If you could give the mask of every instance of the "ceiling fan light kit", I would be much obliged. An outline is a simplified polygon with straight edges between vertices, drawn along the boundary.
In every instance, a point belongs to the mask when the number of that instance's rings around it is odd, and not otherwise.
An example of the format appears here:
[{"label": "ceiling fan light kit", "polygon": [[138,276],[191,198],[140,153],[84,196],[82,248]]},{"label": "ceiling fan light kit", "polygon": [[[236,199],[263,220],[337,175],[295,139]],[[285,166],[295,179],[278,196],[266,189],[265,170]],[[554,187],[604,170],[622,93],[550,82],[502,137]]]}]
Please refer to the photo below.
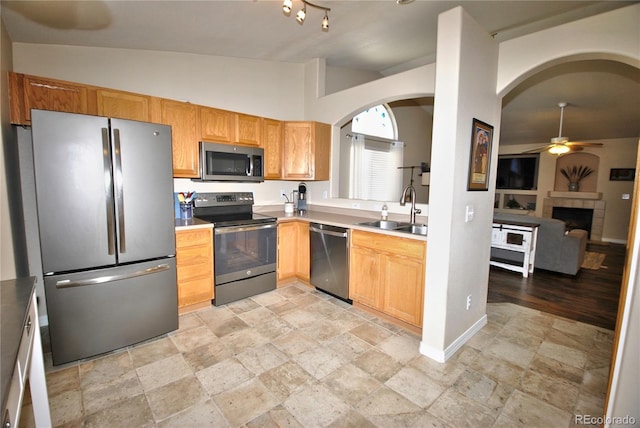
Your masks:
[{"label": "ceiling fan light kit", "polygon": [[[301,0],[304,6],[297,12],[296,17],[296,21],[301,25],[304,23],[306,16],[307,11],[306,10],[307,6],[314,8],[320,9],[324,11],[324,16],[321,22],[321,28],[323,32],[329,32],[329,20],[328,13],[331,9],[323,6],[312,3],[306,0]],[[282,5],[283,13],[288,16],[290,16],[293,6],[292,0],[284,0]]]},{"label": "ceiling fan light kit", "polygon": [[563,116],[564,109],[568,104],[565,102],[561,102],[557,104],[560,109],[560,120],[558,137],[551,138],[551,144],[531,150],[525,151],[525,153],[538,153],[546,150],[551,154],[560,156],[571,151],[578,151],[583,150],[583,146],[602,146],[602,143],[593,143],[569,142],[568,138],[562,136]]}]

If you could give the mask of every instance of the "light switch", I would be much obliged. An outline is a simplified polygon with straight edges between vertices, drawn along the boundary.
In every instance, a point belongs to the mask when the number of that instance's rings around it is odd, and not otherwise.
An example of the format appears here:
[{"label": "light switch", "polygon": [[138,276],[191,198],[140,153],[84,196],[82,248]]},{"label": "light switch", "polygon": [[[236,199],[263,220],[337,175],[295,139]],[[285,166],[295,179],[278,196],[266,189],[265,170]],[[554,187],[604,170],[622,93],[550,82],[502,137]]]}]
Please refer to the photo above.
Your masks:
[{"label": "light switch", "polygon": [[474,216],[474,210],[472,206],[466,206],[465,222],[470,222],[473,220]]}]

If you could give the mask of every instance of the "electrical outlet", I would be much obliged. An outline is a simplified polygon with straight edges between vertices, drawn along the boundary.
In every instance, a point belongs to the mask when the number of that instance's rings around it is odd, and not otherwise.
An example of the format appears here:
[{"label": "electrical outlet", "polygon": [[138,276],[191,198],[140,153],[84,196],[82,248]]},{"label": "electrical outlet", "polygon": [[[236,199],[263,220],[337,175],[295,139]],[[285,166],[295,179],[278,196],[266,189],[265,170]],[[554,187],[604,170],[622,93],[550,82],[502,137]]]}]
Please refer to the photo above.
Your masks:
[{"label": "electrical outlet", "polygon": [[466,206],[465,217],[465,222],[470,222],[473,220],[474,216],[474,208],[471,206]]},{"label": "electrical outlet", "polygon": [[283,197],[288,198],[286,193],[284,189],[280,189],[280,196]]},{"label": "electrical outlet", "polygon": [[469,310],[471,305],[471,299],[472,295],[468,295],[466,299],[466,310]]},{"label": "electrical outlet", "polygon": [[328,199],[328,191],[326,190],[324,190],[322,194],[323,199]]}]

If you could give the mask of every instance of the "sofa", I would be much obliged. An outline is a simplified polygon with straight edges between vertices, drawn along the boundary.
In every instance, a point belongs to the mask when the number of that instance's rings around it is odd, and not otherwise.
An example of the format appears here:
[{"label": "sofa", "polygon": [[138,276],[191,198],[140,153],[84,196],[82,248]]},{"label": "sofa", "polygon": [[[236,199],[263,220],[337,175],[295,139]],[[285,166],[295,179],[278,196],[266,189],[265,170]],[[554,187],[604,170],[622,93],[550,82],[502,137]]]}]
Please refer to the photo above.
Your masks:
[{"label": "sofa", "polygon": [[[564,221],[551,218],[535,217],[524,215],[501,213],[494,213],[494,220],[519,222],[524,223],[530,222],[539,224],[534,267],[540,269],[571,275],[576,275],[580,269],[584,258],[588,236],[588,232],[580,229],[574,229],[566,232],[566,226]],[[522,254],[496,248],[491,248],[492,257],[518,261],[522,261]]]}]

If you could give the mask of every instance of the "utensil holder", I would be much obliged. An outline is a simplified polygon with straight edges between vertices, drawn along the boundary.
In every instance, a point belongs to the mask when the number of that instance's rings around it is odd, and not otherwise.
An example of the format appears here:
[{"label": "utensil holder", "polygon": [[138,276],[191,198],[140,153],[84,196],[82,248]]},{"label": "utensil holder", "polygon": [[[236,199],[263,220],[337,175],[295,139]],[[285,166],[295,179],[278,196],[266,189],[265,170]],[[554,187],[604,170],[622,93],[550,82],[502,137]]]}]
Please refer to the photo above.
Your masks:
[{"label": "utensil holder", "polygon": [[192,219],[193,215],[193,207],[191,203],[184,202],[180,202],[180,218],[183,219],[187,220],[188,219]]}]

